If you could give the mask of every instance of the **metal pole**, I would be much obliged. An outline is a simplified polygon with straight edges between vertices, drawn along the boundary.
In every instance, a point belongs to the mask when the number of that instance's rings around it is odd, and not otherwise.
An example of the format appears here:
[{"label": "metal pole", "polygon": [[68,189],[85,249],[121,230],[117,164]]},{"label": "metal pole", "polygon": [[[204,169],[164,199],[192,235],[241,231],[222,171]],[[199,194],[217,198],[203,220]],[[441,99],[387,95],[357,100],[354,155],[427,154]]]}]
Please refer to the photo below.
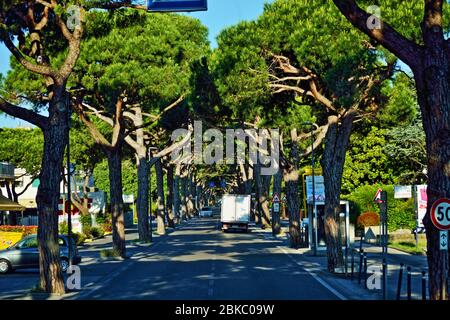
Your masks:
[{"label": "metal pole", "polygon": [[68,250],[69,266],[73,265],[72,264],[72,258],[73,254],[72,249],[72,225],[71,214],[72,208],[71,193],[71,185],[70,162],[70,132],[71,116],[69,104],[67,106],[67,126],[68,124],[67,133],[67,187],[68,199],[67,197],[68,203]]},{"label": "metal pole", "polygon": [[409,265],[407,268],[407,299],[410,300],[411,300],[411,268]]},{"label": "metal pole", "polygon": [[364,286],[367,290],[368,287],[367,286],[367,256],[365,252],[364,255],[363,253],[364,257],[364,259],[363,257],[364,261]]},{"label": "metal pole", "polygon": [[397,293],[396,300],[400,300],[402,284],[403,272],[404,268],[404,264],[402,262],[400,265],[399,276],[398,280]]},{"label": "metal pole", "polygon": [[361,284],[361,277],[362,273],[363,259],[364,253],[362,249],[360,252],[360,253],[359,269],[357,270],[359,271],[358,276],[358,284]]},{"label": "metal pole", "polygon": [[426,300],[427,296],[426,291],[426,286],[427,282],[426,275],[426,271],[422,271],[422,300]]},{"label": "metal pole", "polygon": [[383,300],[387,300],[387,263],[385,258],[384,257],[382,266],[383,268]]},{"label": "metal pole", "polygon": [[151,152],[149,148],[149,220],[150,226],[149,224],[150,238],[150,242],[153,242],[153,237],[152,216],[152,192],[151,175],[152,177],[151,170]]},{"label": "metal pole", "polygon": [[313,125],[311,124],[311,141],[312,153],[311,151],[312,159],[312,194],[313,200],[312,198],[313,214],[313,223],[314,245],[314,256],[316,256],[317,255],[318,237],[317,235],[318,227],[317,215],[315,201],[315,173],[314,166],[315,168],[314,149],[314,148]]}]

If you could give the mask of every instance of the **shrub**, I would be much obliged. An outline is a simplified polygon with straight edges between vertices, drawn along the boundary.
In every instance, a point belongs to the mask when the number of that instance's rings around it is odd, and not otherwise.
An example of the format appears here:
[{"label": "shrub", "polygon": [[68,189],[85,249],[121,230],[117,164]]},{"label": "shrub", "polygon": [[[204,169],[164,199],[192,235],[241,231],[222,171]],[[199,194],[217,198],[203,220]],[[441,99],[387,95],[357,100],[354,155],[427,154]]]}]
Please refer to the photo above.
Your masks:
[{"label": "shrub", "polygon": [[93,238],[103,237],[104,233],[103,228],[99,227],[91,227],[90,232]]},{"label": "shrub", "polygon": [[34,234],[37,234],[37,226],[16,226],[2,225],[4,226],[0,226],[0,231],[7,232],[14,232],[23,233],[23,237]]},{"label": "shrub", "polygon": [[107,223],[103,223],[105,224],[102,224],[102,226],[104,233],[105,233],[109,232],[108,233],[112,232],[112,225]]},{"label": "shrub", "polygon": [[357,221],[357,225],[362,227],[366,227],[377,226],[380,224],[380,215],[374,212],[365,212],[358,217]]},{"label": "shrub", "polygon": [[394,231],[400,229],[412,229],[416,224],[414,208],[414,199],[409,199],[407,200],[394,198],[394,186],[390,185],[366,185],[357,188],[349,195],[342,195],[343,199],[351,201],[353,205],[351,207],[352,210],[351,215],[357,216],[362,213],[369,212],[379,213],[379,207],[373,200],[378,188],[387,191],[388,199],[388,227],[389,231]]},{"label": "shrub", "polygon": [[59,233],[62,234],[68,234],[68,223],[65,221],[64,221],[59,224]]},{"label": "shrub", "polygon": [[87,239],[86,235],[85,235],[82,233],[73,233],[73,237],[77,246],[82,245],[85,241]]},{"label": "shrub", "polygon": [[83,225],[82,231],[83,229],[83,234],[88,238],[93,238],[92,234],[91,233],[92,227],[89,225]]}]

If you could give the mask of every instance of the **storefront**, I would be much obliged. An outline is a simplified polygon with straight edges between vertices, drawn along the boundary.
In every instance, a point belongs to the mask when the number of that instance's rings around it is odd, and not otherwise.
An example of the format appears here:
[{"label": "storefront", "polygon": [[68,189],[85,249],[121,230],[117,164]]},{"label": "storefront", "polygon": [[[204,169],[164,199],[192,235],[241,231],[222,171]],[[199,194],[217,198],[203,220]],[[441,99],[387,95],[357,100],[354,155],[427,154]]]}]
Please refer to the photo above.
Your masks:
[{"label": "storefront", "polygon": [[25,209],[26,208],[17,203],[12,201],[5,197],[1,195],[0,196],[0,225],[4,225],[9,224],[11,214],[18,214],[15,212],[21,212],[22,214]]}]

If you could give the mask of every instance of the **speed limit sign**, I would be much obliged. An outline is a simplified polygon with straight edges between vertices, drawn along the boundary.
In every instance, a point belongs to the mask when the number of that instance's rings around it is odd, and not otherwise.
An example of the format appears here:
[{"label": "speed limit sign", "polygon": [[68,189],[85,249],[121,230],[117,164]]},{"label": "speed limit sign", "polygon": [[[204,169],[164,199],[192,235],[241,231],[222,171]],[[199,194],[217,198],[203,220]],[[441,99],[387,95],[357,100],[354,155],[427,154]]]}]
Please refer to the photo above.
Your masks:
[{"label": "speed limit sign", "polygon": [[433,223],[438,229],[443,230],[450,230],[450,199],[444,198],[437,200],[433,205],[431,209],[431,219]]}]

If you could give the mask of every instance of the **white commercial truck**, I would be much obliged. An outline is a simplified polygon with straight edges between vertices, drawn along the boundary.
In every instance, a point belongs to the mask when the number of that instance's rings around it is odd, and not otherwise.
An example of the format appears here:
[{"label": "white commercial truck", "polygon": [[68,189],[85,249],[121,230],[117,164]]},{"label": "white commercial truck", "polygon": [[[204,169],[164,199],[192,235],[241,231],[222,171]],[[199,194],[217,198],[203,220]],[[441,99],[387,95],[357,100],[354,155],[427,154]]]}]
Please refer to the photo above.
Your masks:
[{"label": "white commercial truck", "polygon": [[248,225],[250,220],[251,200],[251,195],[236,195],[226,194],[228,195],[223,195],[221,203],[221,220],[222,230],[224,231],[232,229],[242,230],[246,232],[248,231]]}]

